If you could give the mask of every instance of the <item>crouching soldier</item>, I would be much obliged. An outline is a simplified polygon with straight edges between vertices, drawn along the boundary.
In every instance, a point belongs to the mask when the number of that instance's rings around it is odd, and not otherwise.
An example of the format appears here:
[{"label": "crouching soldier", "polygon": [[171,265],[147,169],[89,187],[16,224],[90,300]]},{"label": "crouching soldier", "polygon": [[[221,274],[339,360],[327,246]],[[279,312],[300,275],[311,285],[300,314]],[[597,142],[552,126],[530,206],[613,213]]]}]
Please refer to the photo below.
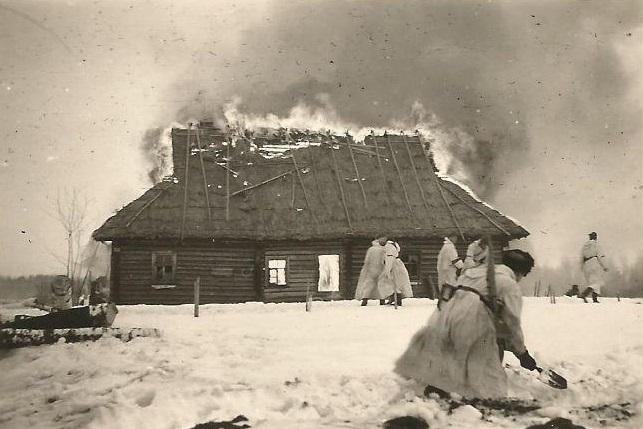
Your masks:
[{"label": "crouching soldier", "polygon": [[502,365],[502,353],[505,349],[514,353],[524,368],[531,370],[536,369],[536,363],[525,346],[521,323],[522,294],[518,282],[531,271],[534,261],[529,253],[518,250],[503,251],[503,264],[495,266],[496,305],[490,305],[486,265],[469,269],[461,275],[451,298],[443,303],[442,308],[431,315],[427,325],[415,334],[406,350],[396,362],[395,372],[403,377],[413,379],[434,390],[459,394],[468,398],[499,398],[507,395],[507,378]]}]

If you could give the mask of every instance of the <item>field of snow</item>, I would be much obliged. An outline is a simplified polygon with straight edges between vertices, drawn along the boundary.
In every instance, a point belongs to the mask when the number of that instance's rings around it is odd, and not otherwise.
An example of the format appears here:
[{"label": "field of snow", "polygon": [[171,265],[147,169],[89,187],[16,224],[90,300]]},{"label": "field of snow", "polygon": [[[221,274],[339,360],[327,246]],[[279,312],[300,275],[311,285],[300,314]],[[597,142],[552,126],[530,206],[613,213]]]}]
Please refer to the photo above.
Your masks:
[{"label": "field of snow", "polygon": [[[0,351],[0,428],[186,428],[212,420],[229,420],[243,413],[253,428],[375,428],[388,418],[406,415],[422,416],[432,428],[523,428],[561,415],[589,428],[643,427],[643,300],[603,299],[601,304],[583,304],[579,299],[559,298],[555,306],[546,298],[526,298],[522,321],[528,347],[540,364],[553,367],[569,380],[568,390],[555,390],[538,381],[535,374],[522,369],[513,355],[505,356],[513,397],[539,400],[543,408],[527,414],[506,416],[501,412],[482,415],[468,405],[451,412],[434,400],[418,397],[418,386],[399,379],[390,370],[414,332],[423,325],[435,307],[435,302],[425,299],[406,299],[402,308],[380,307],[373,300],[368,307],[360,307],[357,301],[313,302],[312,312],[305,312],[304,304],[268,304],[202,305],[199,318],[193,318],[192,306],[121,306],[114,327],[156,327],[162,330],[162,338],[137,338],[128,343],[113,339]],[[0,312],[4,319],[13,315],[39,311],[1,305]]]}]

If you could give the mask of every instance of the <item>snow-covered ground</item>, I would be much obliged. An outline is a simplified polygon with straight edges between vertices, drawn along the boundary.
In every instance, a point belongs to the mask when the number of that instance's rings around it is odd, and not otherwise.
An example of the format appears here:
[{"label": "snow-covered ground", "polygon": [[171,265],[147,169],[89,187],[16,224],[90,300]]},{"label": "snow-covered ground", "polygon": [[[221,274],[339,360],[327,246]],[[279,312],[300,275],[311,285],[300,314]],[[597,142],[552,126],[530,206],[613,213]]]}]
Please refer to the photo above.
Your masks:
[{"label": "snow-covered ground", "polygon": [[[433,427],[523,428],[561,415],[589,428],[643,427],[643,306],[640,299],[629,300],[603,299],[601,304],[584,304],[577,299],[559,298],[555,306],[546,298],[525,298],[523,324],[528,347],[540,364],[551,366],[568,379],[568,390],[555,390],[537,381],[536,375],[520,368],[514,356],[505,357],[513,397],[538,399],[544,408],[527,414],[505,416],[501,411],[483,416],[468,405],[450,414],[434,400],[417,397],[417,387],[396,377],[390,370],[414,332],[423,325],[435,307],[435,302],[425,299],[405,300],[403,308],[379,307],[374,300],[366,307],[360,307],[356,301],[313,302],[312,312],[305,312],[304,304],[246,304],[201,306],[200,317],[194,319],[191,306],[121,306],[114,327],[154,327],[162,329],[162,338],[136,338],[127,344],[112,338],[94,342],[33,347],[0,352],[0,428],[186,428],[211,420],[228,420],[243,413],[253,428],[375,428],[391,416],[420,415]],[[20,308],[4,305],[0,309],[3,318],[26,311]],[[624,410],[636,415],[623,421]]]}]

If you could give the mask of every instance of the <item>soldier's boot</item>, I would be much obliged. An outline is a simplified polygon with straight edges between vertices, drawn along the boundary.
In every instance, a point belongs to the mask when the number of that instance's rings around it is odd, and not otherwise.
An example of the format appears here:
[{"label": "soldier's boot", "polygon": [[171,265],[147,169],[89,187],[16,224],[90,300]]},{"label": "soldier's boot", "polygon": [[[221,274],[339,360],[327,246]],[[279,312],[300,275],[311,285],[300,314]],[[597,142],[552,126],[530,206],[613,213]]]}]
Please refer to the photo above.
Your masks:
[{"label": "soldier's boot", "polygon": [[593,292],[593,290],[591,287],[587,287],[579,296],[585,303],[589,303],[588,302],[586,298],[589,294]]},{"label": "soldier's boot", "polygon": [[596,292],[592,292],[592,299],[594,303],[599,303],[598,298],[598,294]]},{"label": "soldier's boot", "polygon": [[366,306],[368,302],[368,299],[362,299],[361,306]]}]

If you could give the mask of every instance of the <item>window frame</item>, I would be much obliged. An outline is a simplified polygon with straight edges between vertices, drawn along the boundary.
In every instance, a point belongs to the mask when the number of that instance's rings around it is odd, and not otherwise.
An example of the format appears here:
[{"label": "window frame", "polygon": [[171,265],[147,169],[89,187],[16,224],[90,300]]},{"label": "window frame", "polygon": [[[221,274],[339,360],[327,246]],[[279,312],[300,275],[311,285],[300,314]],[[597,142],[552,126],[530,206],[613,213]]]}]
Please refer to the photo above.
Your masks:
[{"label": "window frame", "polygon": [[[288,256],[278,255],[265,255],[265,277],[264,288],[272,290],[280,290],[289,288],[289,275],[290,259]],[[285,285],[279,285],[270,283],[270,272],[269,261],[271,260],[284,260],[286,263],[284,269],[284,275]],[[277,268],[278,271],[281,268]]]},{"label": "window frame", "polygon": [[[155,289],[167,289],[176,287],[177,283],[176,279],[177,263],[177,252],[172,250],[157,250],[152,252],[151,258],[152,276],[151,287]],[[158,272],[158,268],[162,266],[156,264],[159,258],[160,257],[171,257],[172,264],[171,266],[172,270],[171,275],[169,278],[165,276],[165,268],[170,265],[162,265],[164,271],[161,279],[157,278]]]}]

